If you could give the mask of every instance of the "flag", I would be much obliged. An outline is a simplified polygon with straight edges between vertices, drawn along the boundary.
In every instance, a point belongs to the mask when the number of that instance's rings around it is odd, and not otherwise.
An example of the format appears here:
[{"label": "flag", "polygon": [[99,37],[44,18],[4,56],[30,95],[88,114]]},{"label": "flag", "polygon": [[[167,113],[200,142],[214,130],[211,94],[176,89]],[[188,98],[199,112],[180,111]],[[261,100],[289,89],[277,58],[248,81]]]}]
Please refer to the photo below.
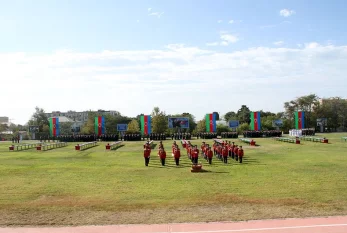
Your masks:
[{"label": "flag", "polygon": [[140,119],[141,123],[141,131],[142,135],[147,135],[151,133],[151,116],[149,115],[141,115]]},{"label": "flag", "polygon": [[303,111],[296,111],[295,114],[295,128],[298,129],[304,129],[305,127],[305,112]]},{"label": "flag", "polygon": [[206,119],[206,132],[216,132],[216,114],[212,114],[214,113],[210,114],[206,114],[205,121]]},{"label": "flag", "polygon": [[253,130],[260,131],[261,129],[261,121],[260,112],[252,112],[250,113],[251,123],[251,130]]},{"label": "flag", "polygon": [[105,134],[105,117],[103,116],[98,116],[96,117],[95,118],[95,133],[96,135],[101,136],[103,134]]},{"label": "flag", "polygon": [[59,127],[59,118],[50,118],[49,120],[50,132],[50,136],[53,137],[59,136],[60,132]]}]

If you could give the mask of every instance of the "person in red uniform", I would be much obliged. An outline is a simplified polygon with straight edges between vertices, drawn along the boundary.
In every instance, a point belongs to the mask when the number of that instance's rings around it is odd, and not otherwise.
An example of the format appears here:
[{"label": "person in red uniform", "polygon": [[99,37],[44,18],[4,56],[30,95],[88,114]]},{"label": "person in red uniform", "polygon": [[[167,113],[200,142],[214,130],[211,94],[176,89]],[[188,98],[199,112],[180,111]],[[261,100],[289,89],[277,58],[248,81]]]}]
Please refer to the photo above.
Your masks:
[{"label": "person in red uniform", "polygon": [[192,160],[193,164],[198,164],[199,150],[198,151],[197,146],[194,146],[194,149],[192,151]]},{"label": "person in red uniform", "polygon": [[174,156],[174,152],[177,146],[176,141],[174,141],[172,147],[172,156]]},{"label": "person in red uniform", "polygon": [[163,148],[159,150],[159,155],[161,162],[162,166],[165,166],[166,153],[164,149]]},{"label": "person in red uniform", "polygon": [[179,147],[177,146],[174,151],[174,156],[176,164],[176,166],[180,166],[179,165],[180,156],[181,156]]},{"label": "person in red uniform", "polygon": [[151,150],[149,146],[145,146],[144,151],[145,165],[146,166],[148,166],[149,163]]},{"label": "person in red uniform", "polygon": [[217,143],[215,142],[214,141],[213,148],[214,155],[216,155],[217,151]]},{"label": "person in red uniform", "polygon": [[242,163],[242,159],[244,155],[244,152],[241,145],[238,151],[239,162]]},{"label": "person in red uniform", "polygon": [[212,164],[213,153],[211,149],[211,147],[208,147],[207,151],[206,152],[208,159],[209,164]]},{"label": "person in red uniform", "polygon": [[238,145],[235,145],[234,150],[234,152],[235,160],[238,161],[238,148],[239,150]]},{"label": "person in red uniform", "polygon": [[222,155],[224,163],[227,163],[228,153],[228,149],[225,145],[222,150]]},{"label": "person in red uniform", "polygon": [[232,142],[231,149],[231,156],[233,160],[235,158],[235,154],[234,151],[235,146],[234,142]]}]

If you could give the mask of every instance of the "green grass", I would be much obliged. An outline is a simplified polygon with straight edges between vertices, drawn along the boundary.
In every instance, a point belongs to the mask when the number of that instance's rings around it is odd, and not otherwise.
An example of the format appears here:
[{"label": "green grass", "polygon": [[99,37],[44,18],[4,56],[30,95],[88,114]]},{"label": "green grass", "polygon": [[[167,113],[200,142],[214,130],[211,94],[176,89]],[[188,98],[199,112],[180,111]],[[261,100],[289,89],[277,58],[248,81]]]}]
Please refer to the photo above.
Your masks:
[{"label": "green grass", "polygon": [[[233,161],[226,165],[214,158],[212,166],[201,160],[204,169],[209,172],[191,173],[189,161],[184,150],[180,167],[176,167],[169,151],[167,167],[162,167],[156,154],[157,148],[152,151],[150,166],[145,168],[142,153],[143,142],[128,142],[115,151],[105,152],[105,143],[82,152],[73,151],[74,144],[70,142],[68,147],[42,152],[31,149],[26,151],[8,152],[9,143],[0,143],[0,225],[69,225],[92,224],[153,223],[202,221],[219,221],[293,217],[337,215],[347,214],[347,142],[341,142],[340,138],[347,134],[329,134],[325,135],[331,143],[327,144],[302,141],[301,145],[273,141],[272,139],[257,139],[258,147],[250,147],[242,143],[236,142],[244,146],[245,156],[243,165]],[[172,140],[164,142],[165,148],[170,151]],[[202,140],[193,140],[194,144],[200,145]]]}]

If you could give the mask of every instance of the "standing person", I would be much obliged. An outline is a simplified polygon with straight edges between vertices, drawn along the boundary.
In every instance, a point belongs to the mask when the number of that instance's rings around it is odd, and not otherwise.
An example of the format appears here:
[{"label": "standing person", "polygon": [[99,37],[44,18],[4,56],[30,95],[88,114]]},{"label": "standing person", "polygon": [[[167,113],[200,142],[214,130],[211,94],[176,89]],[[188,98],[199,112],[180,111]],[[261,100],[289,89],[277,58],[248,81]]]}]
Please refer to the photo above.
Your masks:
[{"label": "standing person", "polygon": [[228,164],[227,163],[228,155],[228,150],[226,146],[224,146],[222,150],[222,154],[224,163]]},{"label": "standing person", "polygon": [[231,156],[233,160],[235,157],[235,153],[234,152],[235,146],[234,142],[232,142],[231,149]]},{"label": "standing person", "polygon": [[243,150],[241,145],[238,151],[238,155],[240,163],[242,163],[242,159],[244,155],[244,151]]},{"label": "standing person", "polygon": [[209,148],[208,146],[207,152],[206,152],[209,164],[212,164],[213,153],[210,146]]},{"label": "standing person", "polygon": [[145,147],[144,148],[144,154],[145,162],[145,166],[148,166],[149,163],[151,150],[148,142],[147,142]]},{"label": "standing person", "polygon": [[172,156],[174,156],[175,149],[178,147],[176,143],[176,141],[174,141],[172,145]]},{"label": "standing person", "polygon": [[159,156],[161,161],[162,166],[165,166],[166,153],[164,149],[165,148],[161,148],[159,152]]},{"label": "standing person", "polygon": [[176,166],[179,166],[179,162],[181,154],[180,155],[180,150],[178,146],[177,145],[174,151],[174,156],[176,164]]},{"label": "standing person", "polygon": [[197,146],[194,146],[193,152],[192,155],[193,161],[192,159],[193,163],[194,164],[198,164],[199,150],[198,151]]},{"label": "standing person", "polygon": [[238,145],[235,145],[234,150],[234,152],[235,160],[238,161],[238,149],[239,151]]}]

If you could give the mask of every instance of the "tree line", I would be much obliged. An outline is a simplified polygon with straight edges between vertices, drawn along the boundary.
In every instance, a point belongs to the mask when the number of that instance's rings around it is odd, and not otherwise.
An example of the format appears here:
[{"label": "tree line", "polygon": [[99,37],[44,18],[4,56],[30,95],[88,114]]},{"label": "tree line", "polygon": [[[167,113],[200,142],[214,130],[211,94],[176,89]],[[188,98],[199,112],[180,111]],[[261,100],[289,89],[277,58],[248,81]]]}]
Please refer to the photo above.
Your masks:
[{"label": "tree line", "polygon": [[[347,125],[347,100],[337,97],[321,99],[315,94],[305,95],[294,99],[284,103],[284,111],[275,113],[267,111],[260,111],[261,115],[261,120],[262,130],[274,130],[272,122],[280,118],[283,122],[283,127],[279,128],[286,133],[290,130],[294,128],[294,111],[305,111],[306,128],[317,128],[317,118],[327,118],[326,131],[346,131]],[[94,134],[94,118],[99,115],[103,115],[105,119],[106,132],[110,134],[117,134],[116,124],[128,124],[128,133],[140,133],[140,115],[133,117],[124,116],[118,112],[114,115],[103,114],[98,112],[89,111],[88,119],[81,128],[80,134]],[[196,121],[195,116],[191,113],[186,112],[172,115],[167,114],[158,107],[154,107],[151,114],[152,118],[152,132],[172,134],[176,130],[168,128],[168,117],[185,117],[189,118],[189,129],[182,129],[182,132],[188,132],[193,134],[206,131],[205,118]],[[9,130],[15,133],[22,130],[27,130],[29,125],[35,125],[39,127],[39,132],[44,133],[49,133],[49,122],[44,110],[42,108],[36,107],[35,111],[27,124],[23,126],[11,124],[10,126],[0,124],[0,132]],[[240,123],[238,130],[241,133],[246,130],[250,130],[250,114],[251,110],[245,105],[241,105],[240,109],[236,112],[230,111],[224,114],[220,119],[225,121],[238,120]],[[72,122],[60,122],[60,130],[61,134],[72,134],[71,130]],[[217,124],[217,133],[230,131],[229,127],[223,124]]]}]

